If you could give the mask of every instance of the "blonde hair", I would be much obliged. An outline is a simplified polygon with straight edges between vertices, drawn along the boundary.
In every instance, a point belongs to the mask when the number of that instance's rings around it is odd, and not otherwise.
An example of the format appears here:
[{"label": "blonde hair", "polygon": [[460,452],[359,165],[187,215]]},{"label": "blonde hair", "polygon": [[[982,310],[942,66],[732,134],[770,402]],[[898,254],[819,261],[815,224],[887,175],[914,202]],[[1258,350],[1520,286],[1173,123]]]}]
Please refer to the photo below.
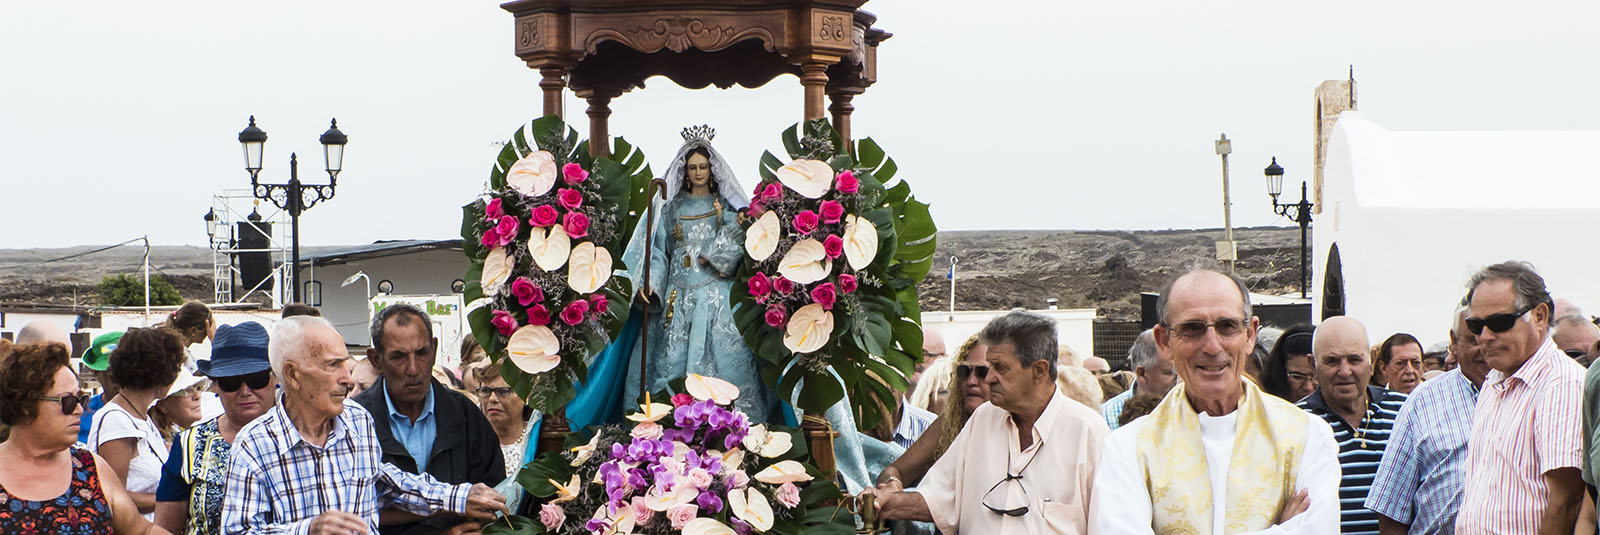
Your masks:
[{"label": "blonde hair", "polygon": [[[964,426],[969,416],[964,410],[965,403],[954,400],[947,400],[944,409],[940,414],[941,424],[939,441],[934,458],[941,457],[954,440]],[[962,344],[957,353],[949,357],[950,361],[946,381],[951,385],[956,385],[956,368],[958,364],[965,361],[967,356],[976,346],[980,345],[980,334],[973,334]],[[924,371],[923,382],[929,381],[928,371]]]},{"label": "blonde hair", "polygon": [[1102,390],[1096,377],[1087,370],[1077,366],[1061,365],[1058,368],[1057,385],[1063,395],[1097,411],[1104,400]]},{"label": "blonde hair", "polygon": [[911,393],[908,402],[923,409],[928,410],[940,389],[949,389],[953,381],[955,361],[951,356],[937,358],[925,368],[917,385]]},{"label": "blonde hair", "polygon": [[1076,367],[1081,367],[1083,360],[1075,352],[1071,347],[1064,343],[1060,343],[1058,347],[1058,355],[1057,364]]}]

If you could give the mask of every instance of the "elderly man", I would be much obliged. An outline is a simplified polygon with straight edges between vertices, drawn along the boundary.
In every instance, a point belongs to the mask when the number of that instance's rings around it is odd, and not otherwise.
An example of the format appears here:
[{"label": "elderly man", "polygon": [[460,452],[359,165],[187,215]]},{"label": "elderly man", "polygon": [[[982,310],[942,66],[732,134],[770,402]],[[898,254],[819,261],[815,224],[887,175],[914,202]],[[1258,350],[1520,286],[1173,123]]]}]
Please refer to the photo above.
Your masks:
[{"label": "elderly man", "polygon": [[261,535],[281,533],[334,534],[377,533],[380,509],[397,508],[422,517],[447,512],[463,513],[473,520],[490,521],[496,511],[506,511],[505,498],[483,484],[444,484],[427,475],[411,474],[381,461],[382,451],[370,413],[345,397],[353,385],[343,363],[347,356],[343,341],[332,325],[320,317],[298,316],[280,320],[272,334],[268,352],[273,370],[283,388],[275,407],[240,431],[228,463],[226,487],[228,495],[221,515],[224,535]]},{"label": "elderly man", "polygon": [[1378,515],[1363,505],[1378,465],[1389,440],[1394,421],[1406,399],[1404,394],[1368,384],[1374,369],[1369,357],[1367,332],[1360,322],[1346,315],[1325,320],[1315,331],[1313,343],[1313,364],[1319,387],[1312,394],[1298,403],[1300,407],[1324,420],[1333,429],[1341,471],[1340,494],[1340,529],[1346,535],[1376,535],[1379,531]]},{"label": "elderly man", "polygon": [[1340,473],[1331,429],[1323,420],[1261,390],[1242,376],[1254,346],[1259,320],[1253,317],[1245,284],[1234,276],[1202,269],[1183,275],[1168,284],[1157,299],[1158,323],[1153,334],[1159,350],[1173,362],[1182,381],[1150,414],[1123,426],[1109,435],[1095,479],[1090,523],[1094,532],[1124,534],[1187,533],[1216,535],[1274,529],[1279,534],[1332,534],[1338,531]]},{"label": "elderly man", "polygon": [[868,489],[863,494],[878,496],[881,518],[932,521],[945,533],[1085,534],[1090,485],[1107,428],[1096,412],[1064,397],[1055,389],[1057,345],[1055,321],[1043,315],[1017,310],[991,321],[980,334],[987,351],[990,402],[978,407],[949,448],[924,477],[916,490],[899,492]]},{"label": "elderly man", "polygon": [[1127,401],[1138,395],[1147,394],[1162,398],[1178,381],[1178,376],[1171,361],[1160,352],[1155,342],[1153,329],[1147,329],[1139,335],[1129,351],[1129,361],[1133,368],[1135,379],[1133,387],[1101,404],[1101,412],[1111,430],[1119,428],[1118,420]]},{"label": "elderly man", "polygon": [[[447,484],[478,483],[493,485],[503,480],[506,474],[498,435],[474,402],[434,379],[431,373],[436,361],[437,339],[433,336],[431,320],[421,310],[408,304],[396,303],[388,306],[374,316],[370,329],[373,346],[368,349],[366,361],[376,366],[381,379],[352,399],[376,417],[374,423],[384,462],[410,473],[426,473]],[[420,522],[383,522],[382,535],[436,532],[449,527],[450,518]]]},{"label": "elderly man", "polygon": [[1580,471],[1582,422],[1580,406],[1584,369],[1560,352],[1548,337],[1551,303],[1544,281],[1526,262],[1507,262],[1483,268],[1469,282],[1469,316],[1465,321],[1468,332],[1474,334],[1490,368],[1474,414],[1465,489],[1455,531],[1466,533],[1573,533],[1584,489]]},{"label": "elderly man", "polygon": [[1459,366],[1435,379],[1424,382],[1413,391],[1398,414],[1364,505],[1379,515],[1379,531],[1385,535],[1400,535],[1408,533],[1447,535],[1453,533],[1462,497],[1462,483],[1465,476],[1468,442],[1472,429],[1472,419],[1479,390],[1490,368],[1483,358],[1475,336],[1468,332],[1465,323],[1469,310],[1464,301],[1455,313],[1454,322],[1449,332],[1449,354],[1454,356]]},{"label": "elderly man", "polygon": [[1589,353],[1596,341],[1600,341],[1600,328],[1583,316],[1575,315],[1557,317],[1553,324],[1552,338],[1559,349],[1568,356],[1582,363],[1588,363],[1594,356]]}]

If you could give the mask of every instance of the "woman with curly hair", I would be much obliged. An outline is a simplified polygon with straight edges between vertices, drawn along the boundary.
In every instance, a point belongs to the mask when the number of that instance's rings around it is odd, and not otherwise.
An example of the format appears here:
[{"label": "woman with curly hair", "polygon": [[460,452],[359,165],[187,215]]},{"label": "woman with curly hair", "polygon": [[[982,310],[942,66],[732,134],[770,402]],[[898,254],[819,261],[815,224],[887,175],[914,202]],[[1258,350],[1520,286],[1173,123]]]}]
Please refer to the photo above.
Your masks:
[{"label": "woman with curly hair", "polygon": [[12,428],[10,438],[0,445],[0,507],[0,533],[70,534],[85,533],[108,533],[138,535],[168,534],[142,517],[115,471],[110,469],[106,460],[88,450],[74,447],[83,407],[88,398],[79,391],[78,376],[70,369],[68,349],[60,344],[36,344],[13,346],[0,339],[0,421]]},{"label": "woman with curly hair", "polygon": [[110,377],[121,389],[93,418],[87,444],[105,459],[119,479],[124,480],[138,510],[152,520],[155,507],[155,492],[160,479],[161,468],[167,457],[168,450],[161,432],[148,416],[148,411],[159,399],[164,398],[183,367],[185,356],[183,343],[174,331],[164,328],[134,328],[126,333],[110,356]]},{"label": "woman with curly hair", "polygon": [[[954,365],[951,369],[949,386],[951,393],[938,417],[904,454],[881,472],[877,480],[877,488],[898,491],[907,486],[914,486],[951,445],[972,413],[980,406],[989,401],[989,389],[986,379],[988,373],[987,348],[975,334],[966,341],[955,355]],[[925,377],[924,382],[931,380]]]}]

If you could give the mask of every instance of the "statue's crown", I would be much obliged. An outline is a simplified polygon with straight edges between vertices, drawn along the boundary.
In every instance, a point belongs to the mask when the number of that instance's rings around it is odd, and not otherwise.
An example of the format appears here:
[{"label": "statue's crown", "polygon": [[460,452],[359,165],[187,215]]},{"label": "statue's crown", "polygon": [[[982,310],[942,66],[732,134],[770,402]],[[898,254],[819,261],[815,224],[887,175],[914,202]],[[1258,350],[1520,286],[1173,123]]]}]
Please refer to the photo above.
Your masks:
[{"label": "statue's crown", "polygon": [[707,125],[701,125],[684,128],[681,134],[685,142],[700,140],[705,142],[709,142],[715,137],[715,130]]}]

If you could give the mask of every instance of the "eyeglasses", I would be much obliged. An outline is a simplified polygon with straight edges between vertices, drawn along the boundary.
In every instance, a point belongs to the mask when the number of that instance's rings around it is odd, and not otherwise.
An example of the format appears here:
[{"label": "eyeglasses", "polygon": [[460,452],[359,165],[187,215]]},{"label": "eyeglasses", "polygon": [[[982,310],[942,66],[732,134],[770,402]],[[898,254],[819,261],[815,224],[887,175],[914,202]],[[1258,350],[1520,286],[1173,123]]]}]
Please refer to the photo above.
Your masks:
[{"label": "eyeglasses", "polygon": [[985,380],[989,370],[989,365],[960,364],[956,366],[957,380],[962,381],[966,380],[969,376],[974,375],[980,380]]},{"label": "eyeglasses", "polygon": [[1303,383],[1312,381],[1314,379],[1313,375],[1294,372],[1288,372],[1287,376],[1290,382],[1295,383]]},{"label": "eyeglasses", "polygon": [[269,385],[271,377],[271,372],[267,370],[262,371],[240,376],[224,377],[217,377],[212,379],[222,391],[230,393],[238,391],[243,386],[247,386],[253,390],[257,390],[265,388]]},{"label": "eyeglasses", "polygon": [[185,388],[168,396],[169,397],[185,397],[198,394],[205,391],[210,386],[208,382],[202,381]]},{"label": "eyeglasses", "polygon": [[1203,338],[1209,329],[1214,328],[1220,337],[1232,337],[1244,331],[1246,320],[1239,318],[1222,318],[1210,323],[1197,320],[1184,322],[1168,326],[1172,332],[1181,338],[1189,340],[1197,340]]},{"label": "eyeglasses", "polygon": [[[995,484],[984,496],[980,503],[986,508],[994,513],[1012,517],[1019,517],[1025,515],[1029,510],[1027,504],[1027,487],[1021,484],[1022,474],[1013,475],[1008,474],[1005,478]],[[1024,505],[1013,508],[999,508],[989,505],[988,500],[991,495],[1002,485],[1011,481],[1017,481],[1024,497]]]},{"label": "eyeglasses", "polygon": [[1569,356],[1574,359],[1578,359],[1584,357],[1587,353],[1586,351],[1579,349],[1571,349],[1563,351]]},{"label": "eyeglasses", "polygon": [[486,398],[492,395],[503,399],[504,398],[512,396],[514,394],[514,390],[509,387],[498,387],[494,388],[488,387],[479,387],[476,391],[479,398]]},{"label": "eyeglasses", "polygon": [[38,399],[44,401],[59,402],[61,406],[63,415],[70,415],[74,413],[80,405],[86,408],[92,396],[86,393],[76,393],[57,397],[55,396],[42,396]]},{"label": "eyeglasses", "polygon": [[1495,314],[1484,318],[1477,318],[1469,317],[1464,320],[1468,331],[1474,335],[1481,335],[1483,327],[1487,327],[1493,332],[1500,333],[1511,329],[1519,318],[1538,306],[1538,302],[1530,306],[1518,310],[1512,313]]},{"label": "eyeglasses", "polygon": [[947,353],[934,353],[926,351],[923,351],[922,355],[923,355],[925,361],[944,357]]}]

